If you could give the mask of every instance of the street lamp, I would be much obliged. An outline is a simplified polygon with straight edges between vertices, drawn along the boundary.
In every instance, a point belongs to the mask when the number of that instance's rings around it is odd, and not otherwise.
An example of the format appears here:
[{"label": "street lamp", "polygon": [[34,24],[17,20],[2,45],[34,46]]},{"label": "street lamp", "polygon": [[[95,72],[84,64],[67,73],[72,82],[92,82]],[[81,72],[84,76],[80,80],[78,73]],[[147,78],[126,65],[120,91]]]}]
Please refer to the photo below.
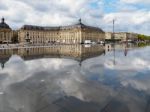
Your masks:
[{"label": "street lamp", "polygon": [[115,50],[115,33],[114,35],[115,31],[114,32],[115,28],[115,20],[113,18],[113,39],[112,37],[113,42],[113,46],[114,58],[114,62],[113,60],[114,66],[116,64],[115,57],[116,57]]},{"label": "street lamp", "polygon": [[113,18],[113,39],[112,37],[114,43],[115,41],[115,34],[114,36],[115,31],[114,33],[115,27],[115,20]]}]

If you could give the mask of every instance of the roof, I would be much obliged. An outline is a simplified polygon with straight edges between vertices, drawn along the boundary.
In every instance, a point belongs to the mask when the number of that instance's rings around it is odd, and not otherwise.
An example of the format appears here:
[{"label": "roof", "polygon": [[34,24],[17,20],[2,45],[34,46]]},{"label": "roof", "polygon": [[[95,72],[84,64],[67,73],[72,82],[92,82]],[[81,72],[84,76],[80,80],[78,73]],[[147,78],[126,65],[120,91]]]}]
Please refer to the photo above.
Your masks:
[{"label": "roof", "polygon": [[8,24],[5,23],[5,19],[3,18],[2,17],[0,25],[0,29],[11,29]]},{"label": "roof", "polygon": [[105,32],[100,28],[86,25],[82,23],[78,23],[74,25],[64,26],[62,26],[61,29],[65,29],[78,28],[82,28],[80,29],[85,28],[96,30],[101,32]]},{"label": "roof", "polygon": [[52,30],[62,30],[76,28],[86,28],[99,31],[101,32],[105,32],[100,28],[91,26],[88,26],[82,23],[80,19],[79,21],[80,22],[74,25],[65,26],[55,27],[45,27],[41,26],[29,25],[25,25],[22,27],[21,28],[21,29],[26,30],[43,30],[47,31]]},{"label": "roof", "polygon": [[44,31],[53,30],[59,30],[61,28],[57,27],[45,27],[41,26],[29,25],[23,25],[25,26],[21,27],[21,29],[26,30],[46,30]]}]

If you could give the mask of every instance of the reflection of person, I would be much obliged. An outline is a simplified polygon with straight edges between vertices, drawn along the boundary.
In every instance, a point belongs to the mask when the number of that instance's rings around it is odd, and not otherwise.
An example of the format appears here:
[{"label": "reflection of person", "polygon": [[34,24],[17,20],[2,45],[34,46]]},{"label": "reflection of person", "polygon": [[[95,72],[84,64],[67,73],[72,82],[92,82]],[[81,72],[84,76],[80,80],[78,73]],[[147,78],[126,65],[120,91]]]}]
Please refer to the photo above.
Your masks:
[{"label": "reflection of person", "polygon": [[6,62],[4,59],[1,63],[1,67],[3,70],[5,66],[5,62]]},{"label": "reflection of person", "polygon": [[124,55],[127,56],[127,50],[125,46],[125,48]]},{"label": "reflection of person", "polygon": [[124,55],[127,56],[127,51],[128,53],[127,46],[128,45],[125,46]]},{"label": "reflection of person", "polygon": [[109,50],[109,45],[108,47],[108,52]]},{"label": "reflection of person", "polygon": [[82,65],[82,61],[80,61],[79,64],[80,68]]},{"label": "reflection of person", "polygon": [[1,63],[2,70],[4,67],[4,63]]},{"label": "reflection of person", "polygon": [[106,55],[106,51],[104,51],[104,55]]}]

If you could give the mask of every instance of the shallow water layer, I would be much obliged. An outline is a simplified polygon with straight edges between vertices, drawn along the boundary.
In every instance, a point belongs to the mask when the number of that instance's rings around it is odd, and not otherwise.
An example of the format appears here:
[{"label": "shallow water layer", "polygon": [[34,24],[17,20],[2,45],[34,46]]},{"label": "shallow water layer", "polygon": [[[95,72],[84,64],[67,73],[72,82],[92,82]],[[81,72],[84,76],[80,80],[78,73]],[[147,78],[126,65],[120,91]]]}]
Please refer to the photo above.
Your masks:
[{"label": "shallow water layer", "polygon": [[36,47],[12,49],[0,49],[0,61],[1,65],[0,70],[0,112],[150,112],[150,46],[140,48],[135,45],[129,44],[117,44],[115,45],[109,44],[104,46],[98,45],[61,45],[45,47]]}]

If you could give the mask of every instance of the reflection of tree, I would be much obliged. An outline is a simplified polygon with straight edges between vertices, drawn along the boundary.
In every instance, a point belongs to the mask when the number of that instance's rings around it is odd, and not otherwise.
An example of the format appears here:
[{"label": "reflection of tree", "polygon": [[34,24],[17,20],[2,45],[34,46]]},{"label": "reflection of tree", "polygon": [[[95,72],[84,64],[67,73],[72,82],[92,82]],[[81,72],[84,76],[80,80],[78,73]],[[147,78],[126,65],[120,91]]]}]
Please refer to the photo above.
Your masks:
[{"label": "reflection of tree", "polygon": [[138,47],[143,47],[150,46],[150,43],[138,43]]}]

